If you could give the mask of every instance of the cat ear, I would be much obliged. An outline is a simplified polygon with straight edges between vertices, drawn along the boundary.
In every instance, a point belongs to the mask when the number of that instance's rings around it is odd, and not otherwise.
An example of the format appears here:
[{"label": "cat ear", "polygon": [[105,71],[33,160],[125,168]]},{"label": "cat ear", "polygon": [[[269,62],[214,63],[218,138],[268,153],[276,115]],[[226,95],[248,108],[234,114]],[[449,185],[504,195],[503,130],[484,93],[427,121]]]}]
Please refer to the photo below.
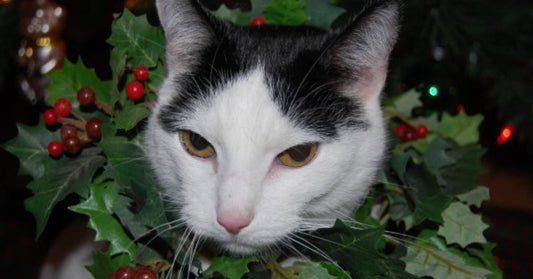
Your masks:
[{"label": "cat ear", "polygon": [[332,45],[329,51],[330,59],[335,69],[341,76],[341,90],[352,96],[356,97],[361,101],[365,102],[380,94],[385,82],[389,57],[398,36],[400,12],[400,5],[399,1],[393,0],[387,1],[378,1],[372,6],[364,10],[345,30]]},{"label": "cat ear", "polygon": [[214,38],[213,31],[210,25],[209,16],[202,8],[197,0],[156,0],[156,4],[160,21],[165,32],[166,40],[166,48],[167,66],[170,71],[174,71],[181,73],[186,71],[198,61],[197,57],[201,51],[209,45]]}]

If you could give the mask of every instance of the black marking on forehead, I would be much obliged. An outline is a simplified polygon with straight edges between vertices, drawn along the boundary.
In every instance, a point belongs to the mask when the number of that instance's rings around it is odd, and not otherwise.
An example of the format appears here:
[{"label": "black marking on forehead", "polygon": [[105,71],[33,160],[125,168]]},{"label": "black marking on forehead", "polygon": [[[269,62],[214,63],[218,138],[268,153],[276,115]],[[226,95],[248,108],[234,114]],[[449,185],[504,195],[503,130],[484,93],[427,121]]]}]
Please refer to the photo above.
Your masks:
[{"label": "black marking on forehead", "polygon": [[323,50],[330,42],[331,36],[320,30],[308,27],[289,27],[263,26],[259,28],[243,28],[233,27],[223,30],[218,30],[219,38],[217,42],[199,54],[201,65],[189,74],[178,77],[174,81],[177,90],[176,95],[169,104],[164,105],[158,115],[159,124],[168,132],[177,132],[181,120],[186,119],[197,103],[209,99],[211,95],[236,78],[247,73],[260,65],[265,68],[266,82],[272,92],[272,99],[279,107],[280,111],[298,126],[316,133],[325,138],[337,137],[339,128],[365,128],[365,120],[360,118],[360,106],[353,100],[344,96],[337,90],[336,83],[342,78],[338,71],[332,69],[323,61],[313,65],[321,55]]}]

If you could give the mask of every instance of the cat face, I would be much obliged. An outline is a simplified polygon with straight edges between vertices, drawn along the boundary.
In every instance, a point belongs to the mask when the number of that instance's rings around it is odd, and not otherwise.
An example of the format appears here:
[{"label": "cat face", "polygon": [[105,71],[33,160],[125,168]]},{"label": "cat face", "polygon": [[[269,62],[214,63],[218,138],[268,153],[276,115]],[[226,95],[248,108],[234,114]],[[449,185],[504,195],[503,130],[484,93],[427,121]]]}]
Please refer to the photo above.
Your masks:
[{"label": "cat face", "polygon": [[383,156],[385,142],[379,98],[385,79],[388,56],[396,37],[398,7],[397,3],[380,3],[361,15],[344,32],[332,34],[306,27],[278,27],[242,28],[219,22],[203,12],[195,1],[160,0],[156,2],[167,39],[167,77],[159,92],[158,103],[149,121],[147,137],[148,155],[156,174],[162,191],[169,201],[169,205],[196,235],[214,241],[227,251],[238,254],[256,253],[287,240],[292,233],[331,225],[335,219],[347,216],[367,193]]}]

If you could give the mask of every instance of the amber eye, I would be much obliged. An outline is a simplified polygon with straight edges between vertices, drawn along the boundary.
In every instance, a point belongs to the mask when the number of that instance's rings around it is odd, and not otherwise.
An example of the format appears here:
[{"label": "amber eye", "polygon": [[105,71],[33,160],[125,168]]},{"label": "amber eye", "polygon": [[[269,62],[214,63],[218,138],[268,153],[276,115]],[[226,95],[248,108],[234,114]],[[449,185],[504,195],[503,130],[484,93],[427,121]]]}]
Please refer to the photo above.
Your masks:
[{"label": "amber eye", "polygon": [[301,167],[306,165],[311,162],[311,160],[315,157],[318,145],[317,143],[310,143],[308,144],[304,144],[292,147],[284,151],[278,155],[278,160],[284,165],[290,167]]},{"label": "amber eye", "polygon": [[184,130],[180,132],[180,136],[182,144],[188,153],[194,156],[205,158],[211,157],[216,153],[213,147],[206,139],[199,135],[193,132]]}]

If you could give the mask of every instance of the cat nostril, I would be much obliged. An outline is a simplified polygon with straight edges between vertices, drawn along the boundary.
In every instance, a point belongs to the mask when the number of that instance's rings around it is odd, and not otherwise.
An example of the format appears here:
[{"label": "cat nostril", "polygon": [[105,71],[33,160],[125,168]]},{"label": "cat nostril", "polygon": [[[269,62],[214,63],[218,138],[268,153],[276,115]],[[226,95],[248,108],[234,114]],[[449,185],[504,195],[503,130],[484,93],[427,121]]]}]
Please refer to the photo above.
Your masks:
[{"label": "cat nostril", "polygon": [[252,216],[248,214],[246,215],[237,214],[230,212],[223,212],[217,216],[217,222],[223,227],[231,234],[237,235],[242,229],[248,226],[252,220]]}]

